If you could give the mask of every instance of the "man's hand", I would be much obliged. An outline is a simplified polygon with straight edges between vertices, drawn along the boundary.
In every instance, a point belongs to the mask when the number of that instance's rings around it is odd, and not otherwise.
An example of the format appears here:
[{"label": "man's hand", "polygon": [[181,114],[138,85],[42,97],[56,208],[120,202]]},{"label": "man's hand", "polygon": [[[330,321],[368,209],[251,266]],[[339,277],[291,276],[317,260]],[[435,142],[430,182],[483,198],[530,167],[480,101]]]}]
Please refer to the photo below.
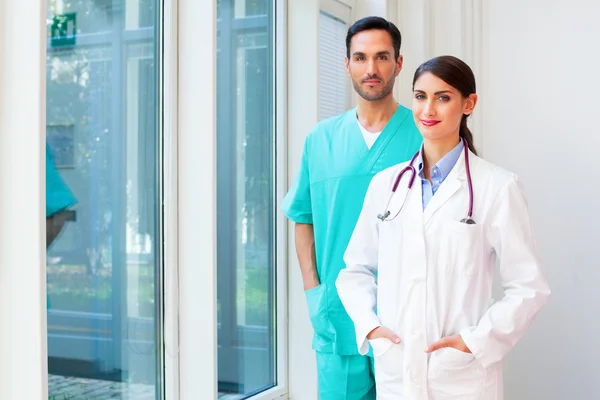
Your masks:
[{"label": "man's hand", "polygon": [[431,353],[442,348],[449,347],[456,349],[465,353],[471,353],[471,351],[466,345],[460,335],[455,335],[451,336],[445,337],[432,344],[426,349],[426,353]]},{"label": "man's hand", "polygon": [[394,343],[398,344],[402,341],[401,340],[398,335],[397,335],[389,329],[385,327],[381,326],[379,326],[371,331],[367,336],[367,339],[370,340],[380,338],[386,338]]}]

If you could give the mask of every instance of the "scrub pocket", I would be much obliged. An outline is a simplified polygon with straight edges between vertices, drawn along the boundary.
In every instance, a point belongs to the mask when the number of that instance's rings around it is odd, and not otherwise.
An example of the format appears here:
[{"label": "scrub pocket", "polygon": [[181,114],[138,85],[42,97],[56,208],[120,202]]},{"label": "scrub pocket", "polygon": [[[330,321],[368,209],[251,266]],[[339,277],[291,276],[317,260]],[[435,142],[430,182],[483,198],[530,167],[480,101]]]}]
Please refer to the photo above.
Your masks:
[{"label": "scrub pocket", "polygon": [[478,362],[472,354],[463,352],[453,348],[443,348],[433,353],[430,360],[429,375],[429,386],[434,399],[439,400],[461,399],[464,400],[482,400],[482,394],[487,383],[487,372],[483,366]]},{"label": "scrub pocket", "polygon": [[483,241],[484,243],[482,226],[477,224],[467,224],[457,221],[452,221],[447,231],[450,249],[450,273],[460,276],[465,276],[470,277],[476,275],[484,265],[481,258],[483,253],[482,249]]},{"label": "scrub pocket", "polygon": [[331,323],[329,316],[328,308],[329,308],[327,296],[327,284],[324,283],[316,287],[305,291],[305,292],[310,320],[315,334],[315,340],[320,343],[324,344],[333,342],[335,336],[335,332]]}]

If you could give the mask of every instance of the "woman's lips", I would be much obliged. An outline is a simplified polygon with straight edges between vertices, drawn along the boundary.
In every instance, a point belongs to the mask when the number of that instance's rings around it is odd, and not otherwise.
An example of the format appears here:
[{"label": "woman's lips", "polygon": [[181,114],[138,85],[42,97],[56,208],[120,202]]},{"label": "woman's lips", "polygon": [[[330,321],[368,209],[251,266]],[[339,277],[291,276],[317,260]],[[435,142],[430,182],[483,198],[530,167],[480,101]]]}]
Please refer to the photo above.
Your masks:
[{"label": "woman's lips", "polygon": [[437,124],[441,121],[431,120],[421,120],[422,124],[429,127]]}]

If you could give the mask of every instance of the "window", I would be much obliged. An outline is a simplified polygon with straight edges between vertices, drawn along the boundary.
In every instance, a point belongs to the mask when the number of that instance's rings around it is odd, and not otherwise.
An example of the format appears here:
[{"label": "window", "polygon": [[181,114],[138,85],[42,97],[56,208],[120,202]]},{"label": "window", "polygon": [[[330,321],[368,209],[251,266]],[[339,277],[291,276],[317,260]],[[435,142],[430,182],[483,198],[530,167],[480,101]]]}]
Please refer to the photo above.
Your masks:
[{"label": "window", "polygon": [[160,4],[159,0],[76,0],[72,1],[48,0],[47,101],[47,218],[48,249],[47,260],[49,396],[56,399],[81,399],[90,397],[124,399],[162,399],[161,288],[160,175],[161,148],[160,144],[158,86],[159,57],[157,52],[159,35],[158,12]]},{"label": "window", "polygon": [[274,57],[275,26],[274,22],[275,0],[219,0],[217,6],[217,238],[218,346],[218,391],[232,398],[246,398],[276,385],[276,272],[276,207]]},{"label": "window", "polygon": [[344,59],[346,55],[345,40],[347,28],[346,23],[321,11],[319,19],[319,120],[338,115],[346,111],[348,107],[348,79],[344,63]]},{"label": "window", "polygon": [[347,22],[350,18],[350,8],[339,2],[325,1],[321,5],[321,10],[319,18],[319,120],[335,116],[347,111],[349,105],[350,96],[349,81],[344,62],[346,55],[345,40],[348,28]]}]

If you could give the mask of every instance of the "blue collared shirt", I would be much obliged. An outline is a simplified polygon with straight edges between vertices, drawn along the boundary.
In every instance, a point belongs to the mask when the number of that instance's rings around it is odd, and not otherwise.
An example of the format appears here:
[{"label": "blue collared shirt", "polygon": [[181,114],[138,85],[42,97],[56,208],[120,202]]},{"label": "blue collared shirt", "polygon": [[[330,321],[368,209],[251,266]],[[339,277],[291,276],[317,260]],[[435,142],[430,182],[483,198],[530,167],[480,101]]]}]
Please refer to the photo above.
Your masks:
[{"label": "blue collared shirt", "polygon": [[464,147],[462,140],[461,140],[458,145],[447,154],[443,158],[439,160],[437,164],[431,168],[431,182],[425,178],[423,167],[422,155],[423,153],[423,147],[421,147],[421,154],[418,172],[422,182],[422,191],[423,195],[422,197],[423,209],[425,209],[427,205],[440,186],[446,178],[458,160]]}]

